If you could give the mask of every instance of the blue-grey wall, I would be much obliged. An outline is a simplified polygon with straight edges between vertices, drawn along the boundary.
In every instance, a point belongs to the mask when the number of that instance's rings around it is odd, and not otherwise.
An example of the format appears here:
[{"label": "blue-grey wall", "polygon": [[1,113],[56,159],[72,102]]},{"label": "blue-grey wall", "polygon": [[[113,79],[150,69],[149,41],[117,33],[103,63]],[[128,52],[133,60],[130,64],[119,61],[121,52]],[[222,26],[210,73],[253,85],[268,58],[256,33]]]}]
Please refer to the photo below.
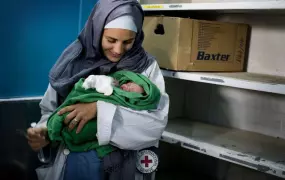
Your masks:
[{"label": "blue-grey wall", "polygon": [[43,95],[46,89],[48,82],[48,72],[66,46],[70,44],[77,36],[79,32],[84,25],[93,7],[97,0],[27,0],[23,1],[19,0],[9,0],[9,2],[1,2],[0,15],[1,24],[0,29],[1,38],[0,63],[0,75],[1,79],[0,92],[0,98],[39,96]]}]

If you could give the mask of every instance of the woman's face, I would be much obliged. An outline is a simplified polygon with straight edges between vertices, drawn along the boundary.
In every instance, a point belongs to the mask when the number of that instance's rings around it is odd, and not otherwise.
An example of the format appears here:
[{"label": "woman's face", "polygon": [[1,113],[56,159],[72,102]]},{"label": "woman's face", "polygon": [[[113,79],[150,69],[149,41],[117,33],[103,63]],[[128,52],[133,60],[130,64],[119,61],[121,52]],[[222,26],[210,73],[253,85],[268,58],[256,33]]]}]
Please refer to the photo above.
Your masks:
[{"label": "woman's face", "polygon": [[102,49],[105,56],[109,60],[113,62],[118,62],[121,58],[127,51],[131,49],[134,43],[136,35],[136,33],[132,31],[123,29],[105,29],[103,33],[102,42]]}]

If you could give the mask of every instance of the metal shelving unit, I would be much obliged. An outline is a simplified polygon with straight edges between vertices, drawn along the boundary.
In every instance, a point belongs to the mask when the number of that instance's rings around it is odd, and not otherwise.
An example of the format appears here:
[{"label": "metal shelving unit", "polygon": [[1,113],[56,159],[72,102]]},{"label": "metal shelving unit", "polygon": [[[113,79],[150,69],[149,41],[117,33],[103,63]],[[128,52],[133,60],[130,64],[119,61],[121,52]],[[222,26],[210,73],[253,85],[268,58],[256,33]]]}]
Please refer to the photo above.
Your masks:
[{"label": "metal shelving unit", "polygon": [[258,74],[242,72],[227,73],[210,73],[188,72],[177,72],[173,71],[163,70],[163,76],[168,77],[186,80],[199,82],[213,84],[226,86],[245,89],[273,93],[285,95],[285,78],[283,77],[274,76]]},{"label": "metal shelving unit", "polygon": [[163,134],[162,141],[170,143],[179,143],[184,148],[192,150],[207,155],[253,169],[280,177],[285,178],[285,165],[284,161],[285,153],[285,141],[281,139],[275,138],[260,134],[246,131],[222,127],[198,122],[187,119],[173,119],[169,121],[168,126]]},{"label": "metal shelving unit", "polygon": [[221,10],[223,11],[244,10],[248,11],[255,10],[284,10],[285,8],[285,2],[280,0],[279,1],[277,0],[278,1],[257,2],[236,2],[216,3],[191,3],[159,4],[142,4],[143,9],[146,11],[168,11],[170,10],[174,11],[181,10],[202,11],[206,10],[211,11],[217,11]]},{"label": "metal shelving unit", "polygon": [[[184,148],[191,150],[220,159],[279,177],[285,178],[285,140],[265,135],[252,132],[203,123],[184,118],[170,119],[161,140],[173,144],[179,144]],[[163,75],[167,77],[197,82],[231,87],[277,94],[281,95],[285,95],[285,77],[258,74],[246,72],[222,73],[183,72],[179,72],[168,70],[162,70]],[[277,12],[285,12],[285,0],[271,1],[255,2],[239,2],[217,3],[194,3],[160,4],[142,4],[144,11],[174,11],[178,13],[182,11],[230,12],[229,13],[240,11],[249,13],[258,11],[274,13]]]}]

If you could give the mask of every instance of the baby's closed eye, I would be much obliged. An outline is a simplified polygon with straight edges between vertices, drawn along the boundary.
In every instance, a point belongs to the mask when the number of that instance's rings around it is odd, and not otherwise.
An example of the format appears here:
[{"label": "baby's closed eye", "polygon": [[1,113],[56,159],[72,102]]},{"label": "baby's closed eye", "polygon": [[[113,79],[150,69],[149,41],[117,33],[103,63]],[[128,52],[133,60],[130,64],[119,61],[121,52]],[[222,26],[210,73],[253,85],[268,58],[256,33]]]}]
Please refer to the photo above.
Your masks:
[{"label": "baby's closed eye", "polygon": [[144,89],[140,86],[135,83],[131,82],[124,84],[121,86],[121,90],[122,89],[126,91],[131,92],[144,93]]}]

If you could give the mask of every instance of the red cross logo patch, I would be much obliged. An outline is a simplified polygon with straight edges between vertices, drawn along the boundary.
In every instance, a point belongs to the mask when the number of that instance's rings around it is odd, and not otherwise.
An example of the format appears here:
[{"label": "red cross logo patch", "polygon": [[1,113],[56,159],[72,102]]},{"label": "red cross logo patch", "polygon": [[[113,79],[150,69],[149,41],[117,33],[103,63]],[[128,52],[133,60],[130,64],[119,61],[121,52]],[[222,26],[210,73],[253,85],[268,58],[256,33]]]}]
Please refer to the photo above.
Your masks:
[{"label": "red cross logo patch", "polygon": [[138,153],[138,158],[136,165],[138,170],[143,173],[151,173],[157,169],[158,163],[158,158],[156,154],[152,151],[148,150],[143,150]]}]

